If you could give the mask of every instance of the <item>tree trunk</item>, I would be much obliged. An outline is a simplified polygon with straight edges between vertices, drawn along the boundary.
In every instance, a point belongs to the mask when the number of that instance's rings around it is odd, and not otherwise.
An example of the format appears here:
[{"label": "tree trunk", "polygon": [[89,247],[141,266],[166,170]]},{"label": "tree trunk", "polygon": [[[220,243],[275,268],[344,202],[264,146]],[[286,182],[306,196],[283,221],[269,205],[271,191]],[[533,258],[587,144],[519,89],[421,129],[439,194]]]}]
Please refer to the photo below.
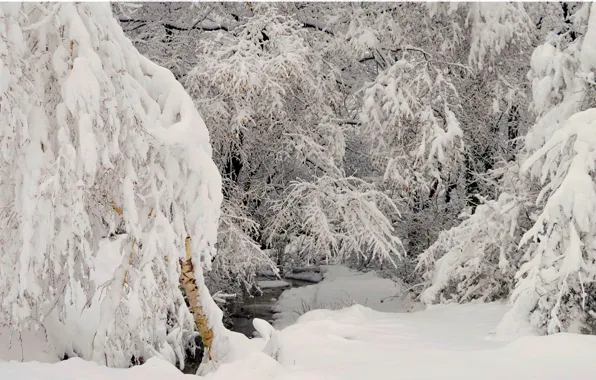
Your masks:
[{"label": "tree trunk", "polygon": [[189,308],[194,318],[195,324],[203,342],[203,344],[210,360],[212,359],[211,352],[212,343],[214,338],[212,329],[209,326],[208,320],[203,308],[199,294],[199,290],[195,280],[194,270],[194,266],[192,262],[191,245],[191,239],[189,235],[185,240],[186,256],[184,260],[181,259],[181,267],[180,282],[184,290],[189,303]]}]

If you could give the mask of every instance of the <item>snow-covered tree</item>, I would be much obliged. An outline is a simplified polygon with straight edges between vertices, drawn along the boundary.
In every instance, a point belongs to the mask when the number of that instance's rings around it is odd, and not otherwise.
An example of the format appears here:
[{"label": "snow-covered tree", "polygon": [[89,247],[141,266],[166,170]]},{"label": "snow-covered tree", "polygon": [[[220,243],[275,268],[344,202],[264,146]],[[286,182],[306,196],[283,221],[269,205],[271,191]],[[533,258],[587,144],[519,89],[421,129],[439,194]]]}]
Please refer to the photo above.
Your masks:
[{"label": "snow-covered tree", "polygon": [[[198,53],[194,69],[180,75],[209,126],[217,164],[224,179],[224,198],[218,247],[219,253],[214,262],[216,271],[221,271],[219,282],[224,278],[240,280],[232,282],[248,288],[258,267],[268,265],[261,250],[269,245],[279,252],[285,248],[284,230],[268,228],[275,219],[301,226],[308,219],[286,219],[290,215],[295,218],[306,214],[272,206],[292,192],[295,187],[287,187],[291,182],[314,184],[311,189],[323,183],[319,178],[328,176],[336,184],[354,182],[345,179],[344,160],[349,124],[345,124],[344,115],[351,123],[347,95],[343,93],[344,77],[333,54],[339,45],[332,35],[307,14],[308,5],[280,4],[242,4],[199,8],[185,7],[186,11],[196,11],[192,17],[176,11],[182,21],[178,21],[180,39],[186,41],[186,35],[194,35]],[[151,16],[151,7],[125,19],[125,24],[133,24]],[[205,25],[221,25],[220,29],[207,31]],[[325,257],[328,253],[313,252],[313,257]],[[367,231],[368,226],[360,225],[361,231]],[[161,57],[162,62],[170,62],[168,57]],[[385,217],[384,224],[391,225],[390,220]],[[152,49],[150,56],[160,53]],[[158,20],[160,25],[170,21]],[[146,43],[139,41],[139,47]]]},{"label": "snow-covered tree", "polygon": [[[198,328],[214,359],[225,352],[220,312],[203,283],[203,268],[208,268],[215,253],[222,181],[213,162],[207,129],[192,101],[170,72],[140,55],[112,15],[108,3],[14,4],[0,6],[0,204],[1,247],[0,252],[0,323],[18,336],[21,331],[42,328],[57,355],[77,355],[111,366],[127,366],[135,359],[159,355],[183,362],[184,349],[181,334]],[[88,342],[64,327],[66,320],[74,320],[88,308],[95,309],[96,321],[85,326],[92,334]],[[106,283],[95,282],[101,272],[108,274]],[[101,249],[113,239],[112,251]],[[181,284],[187,297],[179,290]]]},{"label": "snow-covered tree", "polygon": [[[532,85],[527,77],[532,50],[547,31],[561,27],[565,5],[507,3],[431,4],[385,3],[302,3],[148,4],[138,9],[123,11],[120,19],[140,50],[172,70],[192,95],[211,132],[215,161],[224,179],[224,197],[217,255],[212,279],[222,289],[228,282],[248,289],[258,267],[270,265],[262,249],[275,247],[279,253],[291,239],[286,259],[307,261],[339,253],[337,248],[327,252],[322,247],[339,247],[313,238],[323,231],[323,221],[310,215],[343,216],[330,202],[347,194],[384,194],[371,204],[384,215],[409,254],[394,273],[411,281],[420,280],[412,269],[419,254],[434,243],[441,232],[457,225],[461,212],[480,222],[483,213],[495,230],[498,222],[515,220],[508,208],[514,200],[521,219],[513,233],[505,222],[497,232],[513,248],[527,228],[535,182],[520,180],[518,155],[525,134],[534,117],[529,106]],[[454,230],[440,239],[446,243],[473,231],[484,236],[475,246],[486,248],[476,274],[500,271],[493,247],[499,239],[469,221],[464,232]],[[434,246],[420,261],[428,279],[434,278],[435,259],[451,248]],[[333,220],[329,224],[338,242],[347,220]],[[511,250],[507,277],[516,270],[518,256]],[[350,229],[357,236],[386,236],[371,234],[357,235],[371,227],[364,224]],[[478,290],[472,297],[490,299],[502,291],[492,290],[487,295]],[[323,244],[301,256],[314,242]],[[358,257],[345,251],[334,257]],[[298,199],[302,201],[292,205],[285,199]],[[397,206],[402,217],[397,217],[393,205]],[[368,184],[354,187],[357,181],[364,181]],[[392,251],[402,251],[397,243]]]},{"label": "snow-covered tree", "polygon": [[533,81],[533,107],[539,118],[526,137],[526,151],[522,169],[542,186],[535,199],[539,211],[536,215],[533,227],[526,231],[519,245],[524,248],[523,264],[516,275],[517,285],[512,295],[513,307],[500,325],[500,333],[505,334],[529,327],[541,333],[552,333],[580,329],[594,319],[594,305],[586,303],[596,277],[596,246],[594,224],[596,209],[596,186],[594,174],[596,162],[595,120],[596,116],[596,89],[594,78],[596,66],[596,8],[591,4],[579,4],[569,13],[566,28],[557,34],[550,34],[546,42],[535,50],[532,56],[532,69],[529,75]]},{"label": "snow-covered tree", "polygon": [[511,3],[489,4],[434,4],[423,5],[403,4],[394,9],[384,4],[367,4],[366,17],[376,20],[367,24],[388,25],[389,33],[377,33],[373,43],[364,53],[375,58],[380,73],[364,87],[360,118],[362,125],[360,133],[378,168],[384,173],[383,180],[392,193],[395,200],[404,205],[398,227],[412,258],[434,242],[440,232],[455,225],[459,214],[468,206],[473,214],[482,197],[495,195],[495,182],[487,180],[487,173],[516,154],[518,136],[528,115],[524,110],[527,83],[518,79],[527,69],[528,46],[534,41],[534,27],[532,18],[524,5]]},{"label": "snow-covered tree", "polygon": [[217,153],[217,163],[224,178],[224,209],[245,209],[244,219],[229,218],[228,229],[222,229],[219,242],[221,255],[228,254],[227,260],[239,269],[227,273],[240,272],[246,274],[243,280],[248,286],[252,263],[263,265],[261,230],[254,228],[248,235],[258,243],[251,244],[243,250],[239,243],[248,243],[247,235],[225,236],[239,230],[239,222],[266,225],[269,217],[267,201],[278,197],[284,190],[284,184],[296,178],[320,171],[339,176],[343,149],[343,137],[340,127],[332,122],[333,108],[338,102],[333,92],[332,70],[308,44],[304,36],[306,32],[296,20],[281,14],[274,6],[255,4],[253,16],[229,32],[220,32],[202,43],[199,63],[187,76],[186,84],[210,126],[214,148]]},{"label": "snow-covered tree", "polygon": [[276,215],[267,231],[270,241],[281,235],[297,237],[293,243],[295,250],[294,255],[301,258],[302,263],[317,263],[323,258],[328,262],[344,261],[351,256],[357,255],[359,259],[368,259],[393,262],[393,258],[402,258],[403,250],[400,240],[395,235],[390,221],[380,209],[384,206],[393,209],[394,214],[399,214],[397,208],[388,196],[371,185],[356,178],[343,178],[339,179],[323,176],[312,182],[303,181],[292,183],[285,197],[273,206]]},{"label": "snow-covered tree", "polygon": [[532,83],[532,110],[538,118],[524,139],[524,147],[516,162],[511,162],[495,172],[501,194],[495,201],[488,200],[458,226],[441,234],[438,241],[421,256],[420,266],[428,269],[429,288],[422,293],[424,302],[464,301],[477,298],[487,300],[510,297],[514,306],[499,326],[498,333],[504,335],[521,332],[554,333],[561,331],[587,331],[593,333],[594,319],[594,305],[591,296],[596,273],[592,221],[595,200],[593,119],[595,102],[594,71],[596,63],[592,41],[596,35],[596,13],[591,4],[562,4],[558,12],[549,12],[550,18],[539,19],[548,33],[545,43],[535,48],[530,61],[531,68],[528,77]]},{"label": "snow-covered tree", "polygon": [[526,218],[522,216],[528,207],[522,197],[503,192],[496,201],[489,200],[478,206],[473,214],[463,214],[464,221],[451,229],[440,233],[438,238],[419,258],[418,266],[424,270],[429,285],[421,295],[421,300],[428,304],[434,303],[463,302],[472,300],[493,301],[507,298],[514,286],[514,276],[519,266],[520,255],[517,248],[524,225],[519,225],[520,221],[528,223]]}]

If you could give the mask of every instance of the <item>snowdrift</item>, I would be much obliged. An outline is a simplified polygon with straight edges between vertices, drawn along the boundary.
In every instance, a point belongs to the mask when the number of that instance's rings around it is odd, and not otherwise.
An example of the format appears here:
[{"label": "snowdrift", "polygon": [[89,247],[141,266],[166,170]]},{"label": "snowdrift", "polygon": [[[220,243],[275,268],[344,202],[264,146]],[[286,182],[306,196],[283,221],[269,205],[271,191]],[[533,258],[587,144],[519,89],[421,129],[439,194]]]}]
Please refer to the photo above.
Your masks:
[{"label": "snowdrift", "polygon": [[[278,335],[276,345],[277,361],[262,352],[267,342],[262,339],[232,341],[233,345],[244,345],[233,361],[222,365],[204,378],[215,380],[278,380],[299,379],[303,380],[334,379],[358,380],[368,378],[379,380],[414,379],[592,379],[596,377],[593,355],[596,350],[596,337],[571,334],[559,334],[542,337],[525,337],[509,342],[494,339],[492,334],[499,321],[509,308],[501,303],[434,306],[428,310],[414,313],[383,313],[357,304],[341,310],[315,310],[302,315],[295,325],[273,333]],[[170,364],[153,357],[145,364],[129,369],[109,369],[77,358],[54,364],[9,362],[0,362],[0,379],[62,379],[125,380],[189,379]]]}]

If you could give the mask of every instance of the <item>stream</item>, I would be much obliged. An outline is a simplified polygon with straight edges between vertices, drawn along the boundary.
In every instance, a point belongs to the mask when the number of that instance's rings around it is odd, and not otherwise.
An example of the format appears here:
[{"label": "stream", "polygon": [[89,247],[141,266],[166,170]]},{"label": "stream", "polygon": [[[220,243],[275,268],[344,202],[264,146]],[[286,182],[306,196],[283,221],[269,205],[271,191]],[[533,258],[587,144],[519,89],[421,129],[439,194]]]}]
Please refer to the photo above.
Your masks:
[{"label": "stream", "polygon": [[[292,288],[305,286],[314,284],[312,282],[301,280],[282,278],[282,280],[290,284],[291,286],[262,289],[262,294],[256,295],[251,297],[247,296],[232,300],[228,302],[228,310],[230,319],[233,324],[230,328],[233,331],[241,333],[250,338],[254,337],[255,330],[252,322],[254,318],[259,318],[267,321],[273,324],[273,315],[276,313],[272,310],[277,300],[284,291]],[[268,281],[277,279],[270,277],[258,277],[256,281]]]},{"label": "stream", "polygon": [[[262,293],[251,297],[247,295],[229,300],[227,303],[226,312],[227,317],[224,318],[224,326],[230,330],[243,334],[249,338],[254,338],[256,331],[253,325],[253,318],[259,318],[265,320],[272,324],[274,313],[273,308],[281,294],[286,290],[315,284],[321,281],[323,278],[318,267],[316,268],[302,270],[297,273],[290,272],[287,276],[296,278],[283,278],[280,280],[286,282],[290,286],[280,287],[262,288]],[[182,372],[186,374],[195,374],[203,358],[203,349],[199,351],[193,351],[187,350],[186,355],[185,366]],[[281,281],[274,276],[261,275],[256,278],[256,282],[265,281]]]},{"label": "stream", "polygon": [[[269,288],[262,289],[263,293],[251,297],[245,296],[232,299],[227,302],[227,318],[224,318],[224,326],[230,330],[243,334],[249,338],[253,338],[256,331],[252,323],[254,318],[259,318],[272,323],[273,317],[275,313],[272,309],[280,295],[286,290],[296,287],[300,287],[314,284],[313,282],[301,280],[282,278],[290,285],[285,287]],[[185,368],[181,371],[186,374],[195,374],[202,360],[203,353],[202,349],[196,352],[186,351]],[[273,281],[280,280],[274,277],[260,276],[255,280],[260,281]]]}]

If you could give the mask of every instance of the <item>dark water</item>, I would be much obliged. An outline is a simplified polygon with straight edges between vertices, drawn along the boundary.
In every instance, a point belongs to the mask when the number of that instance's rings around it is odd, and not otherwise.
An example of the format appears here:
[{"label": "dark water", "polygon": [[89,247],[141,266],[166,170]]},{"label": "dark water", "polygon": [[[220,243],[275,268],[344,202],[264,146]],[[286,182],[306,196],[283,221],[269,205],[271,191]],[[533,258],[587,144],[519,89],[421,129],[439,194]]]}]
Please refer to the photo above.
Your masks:
[{"label": "dark water", "polygon": [[[224,318],[224,323],[228,329],[241,333],[252,339],[255,330],[252,323],[254,318],[259,318],[271,322],[274,314],[272,308],[283,291],[289,289],[290,287],[285,288],[280,288],[264,289],[262,294],[251,297],[247,296],[239,298],[231,299],[226,303],[226,311],[227,317]],[[182,372],[186,374],[195,374],[202,360],[203,351],[191,352],[187,350],[186,354],[185,367]],[[309,284],[301,281],[289,280],[283,280],[289,283],[293,287],[303,286]],[[265,280],[275,280],[275,278],[258,278],[258,281]]]},{"label": "dark water", "polygon": [[[289,283],[291,287],[279,288],[273,288],[263,289],[262,293],[251,297],[247,296],[228,301],[226,309],[227,318],[225,318],[227,328],[233,331],[241,333],[252,339],[256,331],[252,323],[254,318],[259,318],[267,321],[273,324],[273,315],[275,314],[272,309],[280,295],[286,290],[295,287],[300,287],[314,284],[311,282],[284,278],[283,281]],[[192,352],[187,350],[186,354],[185,367],[182,372],[186,374],[195,374],[202,360],[203,352],[201,348]],[[277,280],[276,278],[260,277],[256,281],[269,280]],[[202,345],[198,337],[197,344]]]},{"label": "dark water", "polygon": [[[295,287],[300,287],[313,284],[309,282],[299,280],[287,279],[282,280],[289,283],[292,286],[284,288],[277,288],[263,289],[263,293],[251,297],[247,296],[242,298],[230,301],[227,308],[229,313],[230,319],[233,324],[230,328],[233,331],[241,333],[250,338],[254,336],[255,330],[252,323],[254,318],[259,318],[272,323],[274,313],[272,309],[280,295],[286,290]],[[265,280],[275,280],[272,278],[259,278],[258,281]]]}]

